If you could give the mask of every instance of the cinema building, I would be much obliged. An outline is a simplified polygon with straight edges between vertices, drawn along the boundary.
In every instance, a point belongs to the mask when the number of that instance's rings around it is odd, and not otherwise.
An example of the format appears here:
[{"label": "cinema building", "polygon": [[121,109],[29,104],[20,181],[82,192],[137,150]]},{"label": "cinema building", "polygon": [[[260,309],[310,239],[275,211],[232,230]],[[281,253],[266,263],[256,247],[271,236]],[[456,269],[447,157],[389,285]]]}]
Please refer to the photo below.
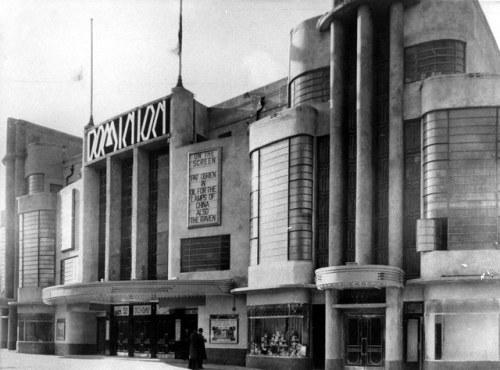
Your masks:
[{"label": "cinema building", "polygon": [[6,213],[0,228],[5,259],[0,276],[0,345],[21,352],[59,354],[98,354],[135,357],[184,357],[187,335],[198,326],[204,329],[209,362],[267,369],[496,369],[500,367],[499,135],[500,121],[500,53],[477,1],[413,0],[396,1],[335,0],[330,13],[304,21],[291,31],[289,77],[207,108],[182,86],[173,87],[171,94],[84,129],[83,140],[20,120],[9,119],[7,131],[6,180]]}]

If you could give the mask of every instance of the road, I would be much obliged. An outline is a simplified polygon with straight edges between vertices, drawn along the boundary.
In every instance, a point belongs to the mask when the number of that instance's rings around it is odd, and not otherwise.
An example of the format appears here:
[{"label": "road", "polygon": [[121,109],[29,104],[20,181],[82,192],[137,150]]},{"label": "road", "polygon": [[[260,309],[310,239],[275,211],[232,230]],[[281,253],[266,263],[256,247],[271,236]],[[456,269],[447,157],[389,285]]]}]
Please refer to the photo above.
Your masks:
[{"label": "road", "polygon": [[[102,356],[96,355],[68,356],[43,355],[25,354],[18,353],[4,349],[0,349],[0,369],[5,370],[103,370],[114,369],[123,370],[162,370],[187,369],[187,362],[182,360],[167,359],[152,359]],[[249,368],[210,364],[205,364],[203,368],[211,370],[236,370],[240,369],[253,370]]]}]

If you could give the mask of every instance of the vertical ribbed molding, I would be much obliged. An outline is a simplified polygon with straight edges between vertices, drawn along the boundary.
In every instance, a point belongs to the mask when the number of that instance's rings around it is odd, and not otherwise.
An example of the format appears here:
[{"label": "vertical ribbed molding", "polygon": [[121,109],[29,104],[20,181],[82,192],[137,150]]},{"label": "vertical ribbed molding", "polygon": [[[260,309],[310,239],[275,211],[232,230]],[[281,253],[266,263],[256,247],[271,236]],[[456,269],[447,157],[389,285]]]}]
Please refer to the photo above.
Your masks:
[{"label": "vertical ribbed molding", "polygon": [[356,178],[356,209],[355,232],[355,261],[360,265],[373,263],[373,255],[373,167],[373,136],[372,123],[373,57],[373,26],[369,6],[363,5],[358,9],[357,20],[357,66],[356,99],[357,145],[356,151],[357,155]]},{"label": "vertical ribbed molding", "polygon": [[97,170],[87,165],[88,141],[87,134],[94,126],[87,126],[84,132],[83,149],[82,186],[82,214],[83,216],[81,221],[82,231],[79,236],[79,245],[82,246],[80,253],[79,265],[78,268],[81,273],[81,283],[95,282],[98,278],[98,270],[99,250],[98,246],[99,238],[99,174]]},{"label": "vertical ribbed molding", "polygon": [[[329,158],[330,162],[329,173],[329,249],[328,257],[329,266],[336,266],[344,263],[344,249],[346,237],[345,213],[346,182],[344,137],[343,124],[344,90],[344,27],[339,20],[334,20],[330,26],[331,37],[330,46],[330,143]],[[343,322],[341,312],[332,306],[338,303],[338,290],[328,289],[325,294],[325,368],[330,370],[343,368],[343,346],[342,342]]]},{"label": "vertical ribbed molding", "polygon": [[109,156],[106,160],[106,166],[107,170],[106,177],[106,210],[105,243],[105,280],[120,280],[120,267],[121,246],[122,198],[122,162],[118,159]]},{"label": "vertical ribbed molding", "polygon": [[[389,202],[388,218],[389,238],[388,242],[389,256],[389,266],[403,268],[403,197],[404,171],[403,100],[404,63],[403,34],[403,2],[396,2],[391,5],[390,12],[390,40],[389,93]],[[386,347],[385,360],[386,368],[397,370],[403,369],[403,313],[402,292],[401,288],[390,287],[386,288],[386,300],[387,304],[386,315]]]},{"label": "vertical ribbed molding", "polygon": [[149,245],[148,240],[149,235],[148,231],[149,223],[149,156],[147,151],[139,148],[134,148],[133,158],[132,201],[132,257],[132,261],[131,280],[142,280],[147,279],[148,273],[148,254],[149,248],[144,247]]}]

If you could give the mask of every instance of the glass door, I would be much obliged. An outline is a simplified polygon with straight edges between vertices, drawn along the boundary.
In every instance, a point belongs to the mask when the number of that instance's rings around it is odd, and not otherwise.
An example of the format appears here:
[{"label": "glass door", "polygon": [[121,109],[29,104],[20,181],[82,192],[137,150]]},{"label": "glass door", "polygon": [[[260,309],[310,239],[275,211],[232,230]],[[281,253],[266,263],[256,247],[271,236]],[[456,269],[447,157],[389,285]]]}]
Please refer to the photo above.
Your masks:
[{"label": "glass door", "polygon": [[128,318],[122,319],[117,320],[117,333],[118,333],[116,345],[117,356],[125,356],[123,357],[129,356],[129,327]]},{"label": "glass door", "polygon": [[135,319],[134,326],[134,357],[151,357],[151,323],[150,319]]},{"label": "glass door", "polygon": [[360,367],[366,369],[374,369],[378,368],[382,369],[384,365],[384,317],[372,315],[347,315],[345,324],[346,328],[346,366],[352,367]]}]

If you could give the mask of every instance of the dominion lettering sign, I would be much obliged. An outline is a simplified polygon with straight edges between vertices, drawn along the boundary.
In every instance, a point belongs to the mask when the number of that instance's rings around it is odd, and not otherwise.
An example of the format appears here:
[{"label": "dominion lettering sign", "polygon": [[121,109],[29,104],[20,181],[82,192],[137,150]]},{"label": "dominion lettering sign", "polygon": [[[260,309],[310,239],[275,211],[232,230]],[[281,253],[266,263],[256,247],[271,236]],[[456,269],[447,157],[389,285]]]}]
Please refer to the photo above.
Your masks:
[{"label": "dominion lettering sign", "polygon": [[87,157],[87,161],[91,161],[133,145],[169,134],[169,100],[162,99],[128,112],[111,120],[99,125],[87,132],[87,141],[86,145]]}]

